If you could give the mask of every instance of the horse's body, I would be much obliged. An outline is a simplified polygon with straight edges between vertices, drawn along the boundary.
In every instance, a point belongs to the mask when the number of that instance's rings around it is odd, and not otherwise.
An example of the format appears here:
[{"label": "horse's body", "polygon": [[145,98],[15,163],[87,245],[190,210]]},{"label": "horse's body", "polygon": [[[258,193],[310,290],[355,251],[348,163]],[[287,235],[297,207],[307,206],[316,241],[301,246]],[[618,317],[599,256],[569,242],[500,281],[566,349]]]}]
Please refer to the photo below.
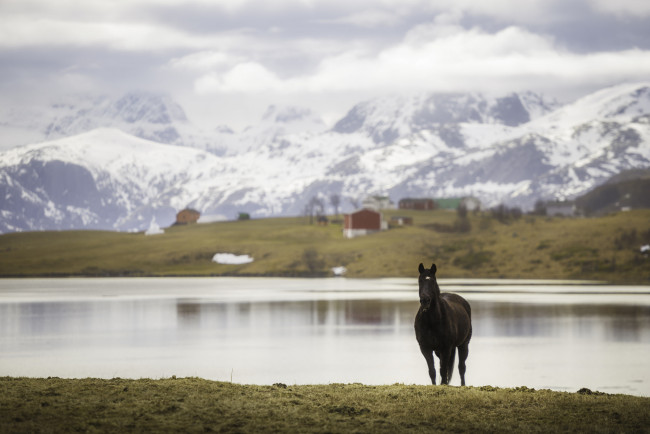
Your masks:
[{"label": "horse's body", "polygon": [[441,293],[435,277],[436,267],[433,263],[431,269],[425,269],[421,263],[419,269],[419,283],[420,307],[416,315],[414,326],[417,340],[421,351],[426,360],[432,384],[436,384],[436,374],[433,355],[434,351],[440,362],[441,384],[448,384],[452,377],[456,348],[458,348],[459,358],[459,371],[461,378],[461,385],[465,385],[466,360],[468,355],[468,346],[472,335],[471,316],[471,309],[469,303],[459,295],[450,293]]}]

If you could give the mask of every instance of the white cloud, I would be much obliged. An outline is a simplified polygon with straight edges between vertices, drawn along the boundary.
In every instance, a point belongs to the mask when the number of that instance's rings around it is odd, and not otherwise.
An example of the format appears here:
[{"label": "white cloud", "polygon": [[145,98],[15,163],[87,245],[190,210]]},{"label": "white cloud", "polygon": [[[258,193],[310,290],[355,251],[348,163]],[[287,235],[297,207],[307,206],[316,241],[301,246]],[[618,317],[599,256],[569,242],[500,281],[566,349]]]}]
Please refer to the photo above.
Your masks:
[{"label": "white cloud", "polygon": [[596,10],[605,13],[614,14],[620,16],[643,16],[645,17],[650,16],[650,2],[646,0],[619,0],[615,1],[607,0],[588,0]]},{"label": "white cloud", "polygon": [[290,84],[281,80],[272,72],[258,63],[254,62],[246,62],[236,65],[235,67],[223,74],[219,74],[212,72],[204,75],[197,79],[195,83],[195,90],[199,93],[223,92],[246,93],[252,93],[273,91],[280,92],[289,91]]},{"label": "white cloud", "polygon": [[[333,118],[351,103],[380,94],[428,90],[492,90],[496,92],[525,89],[544,90],[556,87],[590,89],[627,80],[647,79],[650,74],[649,57],[640,19],[650,15],[650,1],[566,0],[351,0],[133,0],[125,3],[112,0],[0,0],[0,72],[4,73],[0,89],[3,95],[18,95],[17,87],[36,94],[56,89],[62,93],[94,89],[101,92],[125,88],[144,88],[172,93],[185,104],[200,100],[229,105],[223,111],[224,119],[237,111],[249,117],[253,105],[287,101],[312,107],[320,101]],[[605,47],[622,47],[622,52],[595,50],[579,27],[584,21],[593,34],[596,22],[615,27],[602,29],[604,34],[615,34],[616,44],[608,44],[608,37],[593,43]],[[196,110],[207,116],[216,116],[208,110]],[[581,52],[573,52],[564,47],[579,47]],[[629,32],[622,26],[632,21]],[[557,36],[541,33],[555,31]]]},{"label": "white cloud", "polygon": [[189,35],[171,28],[144,23],[114,22],[86,22],[59,20],[43,18],[39,19],[21,18],[16,17],[10,20],[0,20],[0,47],[15,48],[38,47],[82,47],[103,46],[114,50],[133,51],[157,50],[186,47],[200,47],[209,45],[209,41],[204,38]]},{"label": "white cloud", "polygon": [[378,9],[366,9],[336,19],[322,20],[318,21],[322,23],[339,24],[347,24],[366,28],[389,27],[397,25],[401,20],[400,16],[394,12]]},{"label": "white cloud", "polygon": [[208,50],[194,53],[178,58],[174,58],[169,61],[169,65],[173,68],[192,71],[207,71],[235,65],[241,61],[241,59],[225,52]]},{"label": "white cloud", "polygon": [[324,58],[313,73],[281,78],[268,67],[256,62],[244,62],[222,73],[210,72],[196,81],[195,90],[200,93],[241,93],[272,92],[288,94],[295,93],[312,93],[374,91],[378,93],[427,90],[483,90],[490,87],[504,89],[518,84],[525,88],[527,82],[536,84],[542,80],[566,80],[568,84],[593,81],[601,82],[618,77],[622,79],[638,79],[650,74],[650,52],[635,49],[618,52],[579,54],[569,52],[556,47],[553,38],[535,34],[515,26],[493,33],[488,33],[478,29],[464,30],[456,27],[454,33],[429,31],[424,27],[416,29],[405,37],[403,42],[374,53],[352,50]]}]

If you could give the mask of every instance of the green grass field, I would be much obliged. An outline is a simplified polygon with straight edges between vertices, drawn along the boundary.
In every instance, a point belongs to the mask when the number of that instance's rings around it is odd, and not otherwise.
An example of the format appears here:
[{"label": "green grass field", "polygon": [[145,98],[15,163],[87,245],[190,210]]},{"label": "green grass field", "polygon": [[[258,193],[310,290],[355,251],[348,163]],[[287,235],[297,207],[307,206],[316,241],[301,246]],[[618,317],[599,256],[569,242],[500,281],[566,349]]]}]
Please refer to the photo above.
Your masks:
[{"label": "green grass field", "polygon": [[196,378],[151,380],[100,379],[33,379],[0,377],[0,432],[14,433],[57,432],[311,432],[455,432],[618,432],[641,433],[650,431],[650,398],[603,394],[583,389],[576,394],[524,388],[502,389],[490,387],[409,386],[404,385],[368,386],[356,384],[254,386],[209,381]]},{"label": "green grass field", "polygon": [[[619,282],[650,282],[650,260],[639,253],[640,245],[650,242],[650,211],[646,210],[619,213],[599,218],[553,218],[526,216],[504,224],[485,214],[469,215],[471,229],[467,232],[445,232],[439,228],[452,227],[458,216],[452,211],[396,211],[384,211],[384,220],[396,215],[413,217],[415,224],[353,239],[343,239],[341,226],[333,224],[326,226],[310,225],[307,218],[275,218],[169,227],[163,235],[147,236],[141,233],[123,233],[96,231],[35,232],[0,235],[0,276],[207,276],[211,275],[270,276],[329,276],[333,266],[346,266],[348,277],[412,277],[420,262],[438,264],[439,277],[576,279],[592,279]],[[218,252],[252,255],[254,262],[241,265],[219,265],[210,260]]]}]

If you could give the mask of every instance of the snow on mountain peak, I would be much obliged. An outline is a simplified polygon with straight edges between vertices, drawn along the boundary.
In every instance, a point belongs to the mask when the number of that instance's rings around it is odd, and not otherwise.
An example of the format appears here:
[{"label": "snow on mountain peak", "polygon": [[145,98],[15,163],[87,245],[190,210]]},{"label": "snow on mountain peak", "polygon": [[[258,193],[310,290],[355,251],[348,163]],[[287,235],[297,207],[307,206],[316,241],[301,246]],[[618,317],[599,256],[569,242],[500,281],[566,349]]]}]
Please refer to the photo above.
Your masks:
[{"label": "snow on mountain peak", "polygon": [[156,124],[170,124],[173,122],[186,122],[187,118],[183,109],[168,96],[144,92],[130,92],[116,100],[111,102],[105,109],[104,114],[111,118],[119,119],[128,123],[145,122]]},{"label": "snow on mountain peak", "polygon": [[293,134],[305,132],[322,132],[326,127],[324,121],[317,114],[313,113],[311,109],[302,107],[292,106],[282,106],[270,105],[263,115],[261,125],[265,128],[271,127],[276,129],[283,134]]},{"label": "snow on mountain peak", "polygon": [[618,85],[603,89],[588,95],[549,114],[539,121],[545,123],[552,123],[562,125],[578,125],[595,120],[608,120],[627,119],[650,114],[650,82],[643,83],[631,83]]},{"label": "snow on mountain peak", "polygon": [[4,137],[16,137],[14,146],[30,143],[40,140],[54,139],[75,135],[98,128],[107,127],[118,128],[136,136],[163,143],[179,145],[194,145],[201,140],[203,134],[189,123],[184,110],[167,95],[144,92],[130,92],[116,98],[93,95],[70,95],[44,108],[6,107],[0,115],[0,134]]},{"label": "snow on mountain peak", "polygon": [[279,107],[275,105],[270,105],[267,109],[262,118],[263,121],[267,121],[281,123],[288,123],[296,121],[301,121],[307,119],[318,119],[312,112],[310,109],[302,107],[292,106]]},{"label": "snow on mountain peak", "polygon": [[176,146],[163,144],[136,137],[115,128],[99,128],[77,135],[11,149],[2,154],[2,162],[17,164],[19,156],[21,164],[32,159],[47,159],[45,161],[57,160],[73,164],[83,164],[97,171],[104,170],[117,162],[125,160],[138,160],[139,164],[162,170],[174,162],[167,159],[171,154],[188,154],[193,157],[202,151],[191,148],[180,148]]},{"label": "snow on mountain peak", "polygon": [[389,143],[399,137],[424,130],[437,129],[444,125],[465,123],[480,124],[499,124],[507,126],[516,126],[524,124],[534,118],[546,113],[554,108],[555,104],[546,102],[542,97],[532,93],[527,93],[521,96],[515,93],[501,97],[489,99],[479,93],[428,93],[409,97],[397,96],[380,98],[358,104],[349,111],[346,116],[337,122],[332,130],[344,134],[361,131],[371,135],[376,143]]}]

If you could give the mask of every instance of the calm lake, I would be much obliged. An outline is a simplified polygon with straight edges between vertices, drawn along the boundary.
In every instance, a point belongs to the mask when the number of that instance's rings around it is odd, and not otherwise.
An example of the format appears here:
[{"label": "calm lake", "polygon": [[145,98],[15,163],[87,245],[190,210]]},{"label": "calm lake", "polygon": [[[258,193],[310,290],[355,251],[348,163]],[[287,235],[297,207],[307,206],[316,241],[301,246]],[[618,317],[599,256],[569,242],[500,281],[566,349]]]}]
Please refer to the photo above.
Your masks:
[{"label": "calm lake", "polygon": [[[0,376],[119,377],[124,378],[190,376],[240,383],[269,384],[359,383],[372,384],[429,384],[426,365],[414,337],[413,320],[418,307],[417,279],[143,278],[131,279],[0,279]],[[527,387],[574,391],[584,387],[605,392],[650,396],[650,286],[615,286],[581,282],[439,279],[443,291],[461,293],[471,303],[474,332],[467,362],[467,384],[473,386]],[[451,384],[459,385],[457,368]]]}]

